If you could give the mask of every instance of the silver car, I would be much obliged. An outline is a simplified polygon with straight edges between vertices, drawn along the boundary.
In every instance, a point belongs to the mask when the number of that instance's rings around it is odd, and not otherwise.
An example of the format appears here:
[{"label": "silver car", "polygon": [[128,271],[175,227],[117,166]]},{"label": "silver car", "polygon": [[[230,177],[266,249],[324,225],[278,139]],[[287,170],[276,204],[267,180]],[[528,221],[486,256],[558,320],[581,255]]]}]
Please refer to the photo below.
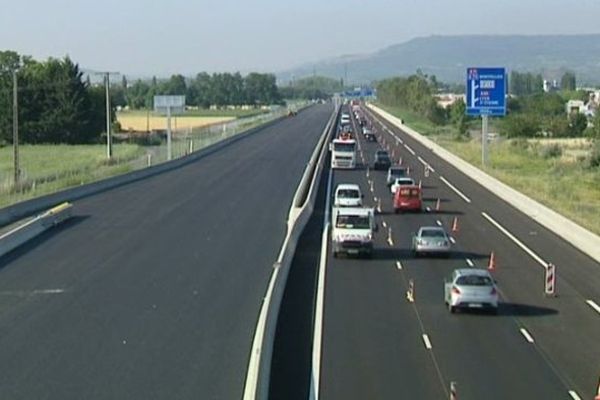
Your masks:
[{"label": "silver car", "polygon": [[443,228],[435,226],[424,226],[426,227],[421,227],[413,237],[412,243],[412,247],[415,257],[425,253],[436,254],[440,254],[445,256],[449,256],[451,248],[451,241]]},{"label": "silver car", "polygon": [[444,300],[450,312],[453,313],[459,308],[472,309],[487,309],[493,313],[497,313],[498,307],[498,291],[494,280],[490,273],[484,269],[465,268],[454,270],[450,279],[446,279],[444,283]]}]

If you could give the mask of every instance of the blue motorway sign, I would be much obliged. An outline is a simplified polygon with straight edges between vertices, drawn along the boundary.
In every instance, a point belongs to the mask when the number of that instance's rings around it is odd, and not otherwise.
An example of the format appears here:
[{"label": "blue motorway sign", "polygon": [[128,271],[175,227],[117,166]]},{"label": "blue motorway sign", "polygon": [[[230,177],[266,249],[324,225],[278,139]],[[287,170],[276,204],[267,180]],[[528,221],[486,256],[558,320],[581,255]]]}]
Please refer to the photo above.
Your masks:
[{"label": "blue motorway sign", "polygon": [[497,116],[502,116],[506,114],[506,72],[504,68],[468,68],[467,71],[466,100],[467,98],[466,111],[467,115],[476,116],[484,115]]}]

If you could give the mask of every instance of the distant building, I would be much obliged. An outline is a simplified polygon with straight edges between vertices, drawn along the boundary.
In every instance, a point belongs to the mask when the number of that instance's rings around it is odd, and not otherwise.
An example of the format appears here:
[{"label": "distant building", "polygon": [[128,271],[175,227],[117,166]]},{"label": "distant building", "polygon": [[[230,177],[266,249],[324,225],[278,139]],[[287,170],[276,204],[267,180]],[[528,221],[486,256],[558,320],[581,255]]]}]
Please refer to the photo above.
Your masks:
[{"label": "distant building", "polygon": [[567,114],[580,113],[584,113],[586,108],[584,101],[580,100],[569,100],[566,105],[566,112]]},{"label": "distant building", "polygon": [[559,90],[559,88],[556,80],[554,80],[551,82],[548,80],[544,80],[543,83],[543,88],[544,92],[548,93],[549,92],[554,92]]},{"label": "distant building", "polygon": [[443,108],[447,108],[452,105],[457,101],[461,99],[466,103],[466,96],[463,94],[441,93],[443,94],[437,94],[434,96],[436,99],[438,105]]}]

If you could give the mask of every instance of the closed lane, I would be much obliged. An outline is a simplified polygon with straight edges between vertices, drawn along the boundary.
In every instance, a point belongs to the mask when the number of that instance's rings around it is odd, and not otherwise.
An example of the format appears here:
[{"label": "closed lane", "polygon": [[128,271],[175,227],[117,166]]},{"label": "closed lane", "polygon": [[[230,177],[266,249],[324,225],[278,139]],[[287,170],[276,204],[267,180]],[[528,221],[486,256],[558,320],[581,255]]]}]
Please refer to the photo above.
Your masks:
[{"label": "closed lane", "polygon": [[[316,106],[302,112],[296,117],[283,120],[183,168],[109,191],[77,202],[75,221],[36,240],[3,259],[0,274],[0,357],[3,361],[0,371],[0,397],[16,399],[209,398],[240,398],[256,320],[272,267],[285,234],[287,214],[297,185],[318,138],[333,110],[331,106]],[[32,295],[33,290],[59,288],[65,291],[57,294]],[[15,297],[16,290],[27,295]]]}]

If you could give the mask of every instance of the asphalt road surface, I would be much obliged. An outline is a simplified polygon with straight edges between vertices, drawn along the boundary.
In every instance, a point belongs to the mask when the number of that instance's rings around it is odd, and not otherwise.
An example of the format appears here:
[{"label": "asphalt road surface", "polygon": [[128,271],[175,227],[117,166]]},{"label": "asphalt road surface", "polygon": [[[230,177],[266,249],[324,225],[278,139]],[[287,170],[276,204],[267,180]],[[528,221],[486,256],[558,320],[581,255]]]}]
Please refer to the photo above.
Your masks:
[{"label": "asphalt road surface", "polygon": [[75,219],[59,228],[52,230],[0,260],[0,399],[239,399],[242,395],[247,364],[256,322],[271,271],[285,234],[287,213],[304,168],[333,110],[332,105],[317,105],[268,127],[182,168],[90,197],[76,203]]},{"label": "asphalt road surface", "polygon": [[[595,397],[600,371],[600,312],[591,304],[600,304],[600,265],[489,192],[395,127],[373,121],[379,143],[368,143],[358,134],[364,164],[355,170],[334,170],[333,187],[340,183],[356,183],[361,186],[367,206],[376,206],[381,198],[382,213],[377,216],[378,229],[373,259],[334,258],[329,254],[326,272],[320,394],[320,399],[448,399],[451,382],[455,382],[459,399],[582,399]],[[495,275],[501,292],[501,303],[498,316],[475,312],[449,313],[443,301],[443,281],[455,268],[472,267],[487,268],[491,252],[495,253],[496,265]],[[385,184],[385,171],[366,171],[366,164],[372,165],[375,150],[387,148],[395,159],[410,167],[412,176],[422,183],[426,210],[422,213],[393,214],[391,193]],[[414,257],[410,249],[411,235],[423,225],[444,226],[456,242],[449,258]],[[558,269],[558,297],[544,297],[544,263],[554,263]],[[407,302],[406,295],[409,279],[415,283],[415,303]],[[424,177],[424,163],[434,168],[429,177]],[[452,232],[453,218],[457,218],[458,232]],[[392,246],[387,240],[390,227]],[[516,244],[515,237],[527,250]],[[439,198],[441,208],[435,210]]]}]

